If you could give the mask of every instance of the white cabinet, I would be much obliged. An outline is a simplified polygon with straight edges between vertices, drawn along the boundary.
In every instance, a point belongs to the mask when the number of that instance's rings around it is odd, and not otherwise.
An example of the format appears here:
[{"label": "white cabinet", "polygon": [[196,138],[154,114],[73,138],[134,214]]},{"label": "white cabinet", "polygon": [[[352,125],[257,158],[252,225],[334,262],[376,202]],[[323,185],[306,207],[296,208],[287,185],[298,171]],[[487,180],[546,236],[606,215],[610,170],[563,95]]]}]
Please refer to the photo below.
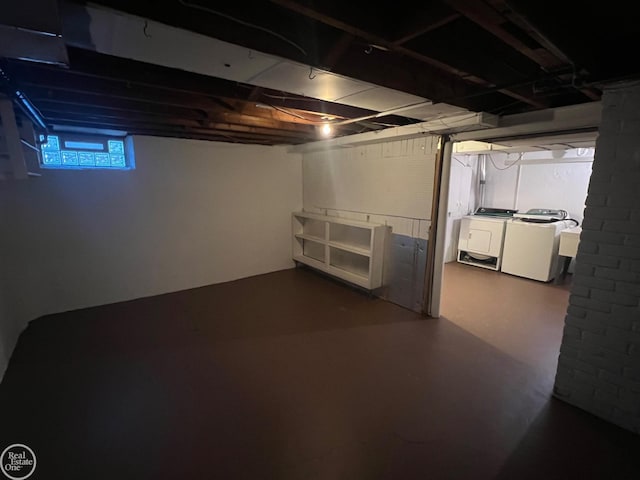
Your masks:
[{"label": "white cabinet", "polygon": [[385,231],[387,227],[383,225],[303,212],[294,212],[292,216],[293,246],[293,260],[302,263],[359,286],[371,290],[382,286],[382,271]]},{"label": "white cabinet", "polygon": [[578,226],[561,231],[560,236],[559,255],[567,257],[576,257],[582,228]]}]

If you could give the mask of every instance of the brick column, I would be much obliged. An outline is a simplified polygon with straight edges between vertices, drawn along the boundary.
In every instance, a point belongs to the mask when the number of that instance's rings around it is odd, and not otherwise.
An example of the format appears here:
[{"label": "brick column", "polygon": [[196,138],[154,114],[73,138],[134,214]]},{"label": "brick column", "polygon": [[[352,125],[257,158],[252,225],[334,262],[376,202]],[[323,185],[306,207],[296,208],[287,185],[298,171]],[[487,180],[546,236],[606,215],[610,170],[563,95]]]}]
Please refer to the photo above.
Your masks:
[{"label": "brick column", "polygon": [[640,311],[639,307],[640,287],[640,83],[614,86],[605,92],[603,99],[603,114],[586,204],[585,215],[565,325],[554,391],[555,396],[625,428],[640,434]]}]

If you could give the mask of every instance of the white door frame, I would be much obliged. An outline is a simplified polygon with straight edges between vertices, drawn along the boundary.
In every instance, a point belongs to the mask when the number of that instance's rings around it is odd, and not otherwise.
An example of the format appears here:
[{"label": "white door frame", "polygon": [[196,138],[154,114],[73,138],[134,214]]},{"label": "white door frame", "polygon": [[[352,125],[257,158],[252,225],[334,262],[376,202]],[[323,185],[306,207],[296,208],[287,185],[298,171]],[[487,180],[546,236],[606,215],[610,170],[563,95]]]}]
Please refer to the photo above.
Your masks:
[{"label": "white door frame", "polygon": [[435,249],[433,269],[433,280],[430,285],[430,292],[425,292],[430,300],[428,304],[428,315],[437,319],[440,315],[440,307],[444,266],[446,222],[447,217],[453,143],[461,141],[471,140],[484,141],[502,138],[532,138],[549,135],[573,132],[580,130],[591,129],[599,127],[602,110],[601,101],[508,116],[501,118],[500,124],[497,128],[452,134],[444,146],[440,191],[438,202],[438,218],[435,235]]}]

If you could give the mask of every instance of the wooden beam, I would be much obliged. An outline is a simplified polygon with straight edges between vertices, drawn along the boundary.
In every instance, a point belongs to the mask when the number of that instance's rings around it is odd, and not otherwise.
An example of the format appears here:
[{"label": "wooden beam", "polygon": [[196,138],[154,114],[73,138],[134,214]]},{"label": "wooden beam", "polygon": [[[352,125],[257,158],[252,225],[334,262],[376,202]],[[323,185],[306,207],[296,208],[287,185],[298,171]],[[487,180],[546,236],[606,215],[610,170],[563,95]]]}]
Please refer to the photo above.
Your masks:
[{"label": "wooden beam", "polygon": [[406,33],[404,35],[393,42],[396,45],[401,45],[415,38],[423,35],[427,33],[443,26],[455,20],[461,16],[457,13],[452,13],[447,16],[440,19],[432,23],[416,29]]},{"label": "wooden beam", "polygon": [[[484,3],[471,0],[446,0],[449,4],[470,20],[477,24],[523,55],[538,63],[547,72],[573,63],[570,59],[531,25],[528,21],[511,10],[503,0],[492,0],[493,7]],[[509,21],[539,44],[541,48],[533,48],[527,45],[503,27]],[[599,100],[601,96],[595,89],[575,87],[588,98],[592,100]],[[502,7],[503,11],[498,11],[495,7]]]},{"label": "wooden beam", "polygon": [[151,104],[185,108],[202,109],[213,111],[221,110],[221,104],[207,95],[186,94],[182,92],[166,90],[158,90],[150,88],[143,88],[133,85],[127,87],[125,83],[120,83],[95,79],[90,82],[72,75],[61,76],[51,75],[45,78],[23,80],[19,82],[23,89],[29,91],[40,88],[72,94],[77,93],[85,95],[96,95],[108,98],[143,102]]},{"label": "wooden beam", "polygon": [[[515,10],[503,0],[490,0],[492,5],[502,13],[502,15],[523,30],[543,47],[557,58],[568,64],[574,65],[574,62],[555,44],[524,16]],[[600,100],[601,96],[600,92],[592,88],[585,87],[579,89],[586,97],[592,100]]]},{"label": "wooden beam", "polygon": [[392,42],[335,18],[300,4],[293,0],[269,0],[273,3],[294,12],[352,35],[352,36],[361,38],[372,44],[388,50],[403,54],[452,74],[463,77],[469,74],[460,70],[445,63],[413,51],[401,46],[397,46]]},{"label": "wooden beam", "polygon": [[176,117],[197,120],[209,117],[207,111],[195,108],[160,104],[155,102],[151,103],[134,99],[115,98],[97,93],[71,92],[42,87],[26,86],[25,90],[35,104],[44,108],[51,107],[61,110],[67,108],[90,106],[106,110],[111,110],[125,114],[130,113],[137,113],[161,117]]},{"label": "wooden beam", "polygon": [[152,119],[180,119],[203,123],[209,121],[220,121],[258,126],[277,129],[306,132],[310,126],[320,122],[305,121],[275,110],[267,110],[258,108],[247,102],[230,101],[235,107],[235,111],[217,110],[202,110],[178,108],[165,109],[159,110],[155,104],[149,109],[147,104],[115,99],[115,101],[104,95],[83,95],[83,102],[78,102],[66,95],[62,97],[58,94],[44,96],[34,91],[33,102],[40,108],[61,111],[79,111],[89,108],[106,116],[118,116],[122,117],[131,116],[146,117]]},{"label": "wooden beam", "polygon": [[[382,48],[408,57],[448,73],[462,78],[470,82],[490,87],[493,86],[491,83],[468,72],[463,71],[449,64],[412,50],[401,45],[397,45],[379,36],[365,31],[359,28],[308,7],[300,4],[293,0],[269,0],[273,3],[296,13],[363,39],[372,44]],[[520,93],[514,93],[509,90],[500,92],[539,108],[545,107],[546,103],[527,96]]]},{"label": "wooden beam", "polygon": [[[250,92],[251,86],[218,78],[166,67],[113,56],[76,48],[69,48],[70,62],[70,72],[88,79],[107,80],[117,81],[131,85],[165,89],[173,92],[201,94],[218,97],[235,97],[240,93],[246,97]],[[42,64],[35,65],[14,61],[11,65],[11,69],[16,71],[17,75],[26,70],[45,72],[58,72],[62,69]]]},{"label": "wooden beam", "polygon": [[[295,145],[304,143],[304,141],[276,138],[278,137],[262,137],[242,135],[233,133],[232,134],[222,133],[205,133],[189,130],[174,130],[170,129],[156,130],[139,128],[128,131],[132,135],[157,136],[175,138],[203,140],[206,141],[218,141],[220,142],[265,145],[269,146],[278,144]],[[67,123],[67,125],[74,126],[80,126],[94,128],[105,128],[101,125],[93,125],[80,122],[74,123]],[[115,129],[120,128],[115,125]]]},{"label": "wooden beam", "polygon": [[[141,100],[160,105],[164,104],[176,107],[219,110],[221,100],[230,105],[230,99],[245,100],[250,101],[249,97],[259,98],[263,102],[286,108],[325,113],[329,115],[345,118],[352,118],[366,115],[373,112],[369,110],[267,89],[254,87],[163,67],[152,66],[139,62],[94,53],[78,55],[74,50],[70,49],[74,61],[72,70],[65,70],[44,65],[15,61],[9,63],[11,74],[20,84],[34,86],[49,86],[58,90],[66,88],[69,92],[89,93],[99,91],[127,93],[120,96],[123,100]],[[402,125],[405,121],[400,117],[393,117],[388,121]],[[146,93],[136,97],[135,92],[155,92],[150,98]],[[157,102],[158,98],[162,98],[167,101]]]},{"label": "wooden beam", "polygon": [[542,48],[533,48],[506,30],[503,26],[508,20],[499,12],[485,3],[474,0],[447,0],[447,3],[463,15],[517,51],[535,62],[547,70],[557,68],[566,65],[566,62]]},{"label": "wooden beam", "polygon": [[[247,116],[270,119],[274,121],[306,125],[314,125],[322,123],[322,119],[323,113],[313,112],[307,112],[295,109],[279,108],[273,106],[268,102],[260,102],[258,107],[255,102],[249,102],[238,100],[229,99],[228,102],[233,105],[237,112]],[[342,118],[337,115],[336,118]]]},{"label": "wooden beam", "polygon": [[[310,126],[315,126],[322,121],[319,113],[285,109],[279,110],[265,105],[266,108],[259,108],[254,103],[231,99],[225,99],[234,108],[233,112],[221,111],[214,112],[200,109],[169,106],[130,99],[111,98],[107,95],[63,92],[44,88],[28,87],[27,92],[34,103],[44,111],[69,112],[77,113],[92,112],[108,118],[135,118],[155,120],[167,119],[171,121],[181,119],[203,124],[208,121],[218,121],[268,127],[278,129],[307,132]],[[345,126],[341,129],[346,132],[359,130],[354,126]],[[381,128],[376,125],[370,125],[371,129]]]},{"label": "wooden beam", "polygon": [[167,132],[173,134],[168,136],[184,138],[192,138],[188,135],[195,134],[206,136],[215,136],[227,138],[252,139],[261,140],[265,143],[274,144],[274,142],[294,144],[309,142],[309,138],[302,138],[298,136],[284,136],[276,132],[262,132],[252,128],[244,128],[232,130],[224,128],[206,128],[160,125],[151,125],[144,123],[124,123],[116,120],[106,121],[97,121],[72,115],[62,115],[49,118],[53,125],[80,126],[92,128],[98,128],[126,130],[130,134],[161,136],[167,136]]},{"label": "wooden beam", "polygon": [[251,101],[255,101],[259,99],[262,93],[262,87],[254,86],[256,87],[252,88],[250,93],[247,98],[247,100]]},{"label": "wooden beam", "polygon": [[509,6],[505,0],[489,0],[489,2],[494,8],[497,11],[507,19],[511,21],[518,26],[542,46],[558,59],[566,64],[570,64],[573,62],[560,49],[537,29],[523,16],[515,12],[510,5]]},{"label": "wooden beam", "polygon": [[345,53],[355,38],[353,34],[347,32],[343,32],[339,39],[333,46],[330,51],[326,54],[322,62],[322,67],[328,70],[332,70],[338,61]]},{"label": "wooden beam", "polygon": [[[69,47],[72,70],[81,70],[104,78],[118,76],[132,82],[158,82],[163,78],[165,84],[183,88],[196,87],[198,91],[234,98],[247,98],[253,87],[239,82],[233,82],[169,68],[106,55]],[[127,2],[123,0],[100,0],[114,8],[144,16],[149,15],[156,20],[164,23],[215,37],[251,49],[258,49],[267,53],[308,63],[315,62],[319,65],[337,38],[333,29],[319,28],[318,33],[319,37],[306,41],[311,57],[303,58],[283,46],[281,41],[267,35],[238,35],[238,28],[229,29],[225,23],[209,16],[204,23],[201,16],[179,15],[168,6],[159,4],[151,10],[146,9],[138,2]],[[436,97],[431,92],[449,89],[444,95],[451,97],[453,92],[461,92],[471,83],[482,85],[484,81],[462,71],[463,78],[427,64],[424,58],[417,59],[395,52],[402,69],[412,73],[408,76],[409,82],[402,86],[401,90],[431,99]],[[365,63],[365,68],[354,69],[344,68],[354,57],[353,45],[333,72],[387,87],[394,88],[380,81],[380,68],[373,62]],[[314,111],[323,111],[345,117],[357,117],[366,115],[364,109],[328,102]],[[266,5],[264,11],[269,13],[270,18],[277,18],[283,12],[275,6]],[[312,24],[311,19],[300,19],[302,24]],[[318,100],[306,98],[309,104],[315,104]],[[276,95],[281,92],[270,90],[270,94]],[[318,50],[324,53],[316,60]],[[230,88],[236,93],[224,92]],[[361,110],[357,113],[347,113],[355,110]],[[469,104],[459,107],[470,108]],[[358,55],[362,52],[358,45]],[[411,79],[419,76],[421,80]],[[314,110],[308,106],[305,110]]]},{"label": "wooden beam", "polygon": [[246,132],[264,135],[276,135],[283,138],[311,139],[315,137],[315,129],[307,127],[303,130],[280,129],[256,125],[237,121],[225,121],[221,118],[216,118],[206,121],[198,121],[174,118],[154,118],[146,116],[135,116],[131,118],[111,115],[105,115],[94,109],[89,108],[81,110],[70,111],[48,110],[42,112],[48,122],[53,123],[65,120],[82,121],[112,125],[116,124],[127,130],[136,126],[144,125],[148,128],[161,128],[169,126],[197,129],[204,131],[211,130],[219,132]]},{"label": "wooden beam", "polygon": [[96,88],[88,82],[77,83],[70,79],[61,82],[50,78],[48,83],[44,85],[23,82],[23,89],[33,96],[35,104],[56,102],[61,105],[57,110],[64,111],[64,105],[81,107],[90,106],[135,112],[149,116],[159,116],[169,118],[182,118],[192,121],[219,121],[278,129],[305,132],[313,122],[295,118],[282,112],[260,109],[249,103],[232,100],[227,101],[233,110],[223,110],[217,102],[212,102],[209,98],[182,94],[171,95],[163,93],[128,88],[110,89]]},{"label": "wooden beam", "polygon": [[325,113],[345,118],[360,117],[372,111],[364,109],[288,93],[284,95],[279,91],[231,81],[157,65],[151,65],[133,60],[110,56],[78,49],[70,48],[72,64],[72,72],[83,76],[122,82],[129,86],[142,86],[207,96],[212,98],[233,99],[252,101],[259,99],[270,98],[269,103],[274,103],[274,98],[286,97],[286,101],[278,101],[278,106]]},{"label": "wooden beam", "polygon": [[396,45],[402,45],[418,37],[448,24],[462,16],[457,12],[452,10],[439,3],[435,3],[425,12],[416,13],[411,22],[410,26],[404,28],[403,33],[399,34],[393,42]]},{"label": "wooden beam", "polygon": [[[441,192],[443,185],[443,174],[445,166],[445,146],[450,143],[450,137],[446,135],[438,137],[440,148],[436,151],[434,182],[432,197],[432,209],[430,217],[430,225],[428,236],[424,282],[423,291],[422,314],[425,316],[430,316],[434,313],[439,313],[439,305],[432,305],[436,265],[435,266],[436,252],[436,239],[438,236],[438,230],[440,226],[438,221]],[[450,152],[451,145],[446,148],[446,152]]]}]

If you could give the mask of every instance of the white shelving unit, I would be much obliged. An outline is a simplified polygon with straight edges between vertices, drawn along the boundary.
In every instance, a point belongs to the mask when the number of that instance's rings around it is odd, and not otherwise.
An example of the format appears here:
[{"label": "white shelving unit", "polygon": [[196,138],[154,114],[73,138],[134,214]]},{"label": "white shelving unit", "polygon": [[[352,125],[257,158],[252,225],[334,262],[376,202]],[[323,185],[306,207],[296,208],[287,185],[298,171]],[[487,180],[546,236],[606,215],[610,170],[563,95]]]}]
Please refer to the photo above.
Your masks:
[{"label": "white shelving unit", "polygon": [[385,231],[384,225],[304,212],[293,212],[292,217],[293,245],[293,260],[299,262],[369,290],[376,289],[382,285],[382,271]]}]

